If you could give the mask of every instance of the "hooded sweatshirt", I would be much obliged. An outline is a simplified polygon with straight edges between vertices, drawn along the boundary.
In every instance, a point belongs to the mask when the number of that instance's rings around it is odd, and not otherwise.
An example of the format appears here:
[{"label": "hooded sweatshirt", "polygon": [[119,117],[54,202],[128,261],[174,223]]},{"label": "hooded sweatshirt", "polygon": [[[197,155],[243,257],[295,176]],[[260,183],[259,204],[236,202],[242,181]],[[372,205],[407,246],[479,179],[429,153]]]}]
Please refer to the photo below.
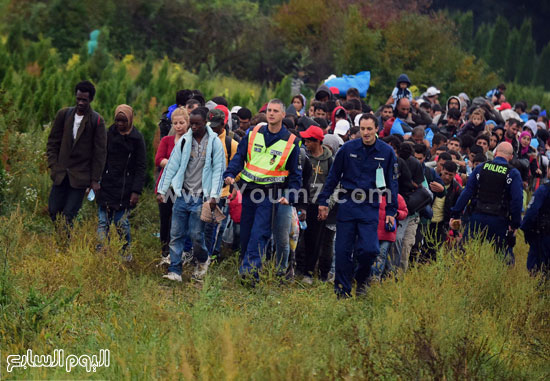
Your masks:
[{"label": "hooded sweatshirt", "polygon": [[313,171],[312,177],[310,183],[310,190],[308,198],[308,202],[314,202],[313,198],[321,189],[324,184],[332,163],[332,153],[330,149],[326,146],[322,146],[323,152],[319,157],[315,157],[309,152],[307,152]]},{"label": "hooded sweatshirt", "polygon": [[[392,93],[393,103],[394,110],[398,100],[402,98],[406,98],[410,101],[412,101],[412,94],[408,87],[410,87],[411,83],[407,75],[406,74],[402,74],[397,78],[396,85]],[[400,83],[404,83],[402,82],[407,83],[407,88],[403,89],[400,88]]]},{"label": "hooded sweatshirt", "polygon": [[328,94],[329,98],[329,100],[333,98],[333,94],[332,93],[328,86],[327,86],[323,84],[319,86],[315,94],[315,99],[318,100],[322,98],[323,96],[320,95],[321,92],[324,92]]},{"label": "hooded sweatshirt", "polygon": [[333,111],[331,117],[331,128],[333,131],[336,125],[335,119],[336,115],[339,110],[343,110],[346,116],[346,120],[347,120],[348,114],[344,107],[340,106],[337,106]]}]

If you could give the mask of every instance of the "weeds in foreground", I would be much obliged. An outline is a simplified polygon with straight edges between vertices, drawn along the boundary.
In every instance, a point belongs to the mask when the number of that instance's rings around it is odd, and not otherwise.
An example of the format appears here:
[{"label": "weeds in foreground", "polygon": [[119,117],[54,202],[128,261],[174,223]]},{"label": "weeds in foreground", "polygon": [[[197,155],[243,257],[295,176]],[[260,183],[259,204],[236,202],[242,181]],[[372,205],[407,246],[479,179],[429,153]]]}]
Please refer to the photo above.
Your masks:
[{"label": "weeds in foreground", "polygon": [[370,288],[367,297],[337,300],[329,283],[316,282],[311,288],[302,284],[281,282],[273,265],[268,265],[254,289],[242,286],[237,271],[237,255],[213,264],[202,286],[189,281],[190,268],[185,270],[183,284],[171,283],[161,278],[162,270],[155,267],[161,249],[155,234],[157,227],[154,199],[144,194],[143,202],[131,218],[134,262],[127,264],[117,255],[121,245],[114,228],[106,252],[95,252],[96,230],[95,205],[86,203],[68,246],[59,247],[47,217],[19,210],[0,218],[0,245],[3,249],[0,264],[0,326],[3,365],[8,354],[24,353],[28,348],[39,354],[48,354],[61,348],[68,354],[98,354],[100,349],[110,349],[112,364],[91,374],[79,367],[67,374],[63,368],[17,368],[8,376],[16,378],[58,378],[149,379],[369,379],[373,378],[408,379],[543,379],[550,377],[549,286],[537,278],[530,277],[525,269],[526,247],[521,242],[516,249],[516,266],[510,268],[500,261],[486,242],[474,241],[467,246],[464,255],[451,251],[440,251],[436,262],[414,266],[397,282],[391,278]]}]

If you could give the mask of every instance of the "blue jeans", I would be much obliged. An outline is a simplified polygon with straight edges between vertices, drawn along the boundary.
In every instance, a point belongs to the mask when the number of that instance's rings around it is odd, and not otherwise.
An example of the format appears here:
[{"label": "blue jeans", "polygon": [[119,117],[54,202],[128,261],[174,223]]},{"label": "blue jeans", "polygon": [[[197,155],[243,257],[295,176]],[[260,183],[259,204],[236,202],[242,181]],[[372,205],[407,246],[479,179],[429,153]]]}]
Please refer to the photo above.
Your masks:
[{"label": "blue jeans", "polygon": [[381,278],[385,268],[389,250],[391,246],[392,242],[388,241],[381,240],[379,243],[380,250],[378,255],[376,259],[371,268],[371,276],[379,280]]},{"label": "blue jeans", "polygon": [[221,249],[222,239],[225,230],[227,226],[228,220],[229,210],[229,206],[225,199],[222,199],[219,204],[221,210],[226,217],[219,224],[215,223],[205,223],[205,239],[207,248],[210,256],[213,255],[219,255]]},{"label": "blue jeans", "polygon": [[284,271],[288,266],[288,261],[290,249],[290,243],[289,245],[292,219],[292,207],[289,205],[277,205],[277,209],[275,218],[275,222],[272,233],[273,235],[276,253],[276,259],[277,267],[280,271]]},{"label": "blue jeans", "polygon": [[200,221],[200,217],[202,206],[202,199],[199,197],[192,197],[188,195],[176,198],[172,213],[170,251],[170,264],[168,271],[181,275],[182,269],[182,261],[181,257],[186,245],[185,244],[187,237],[191,237],[193,244],[193,254],[201,264],[208,260],[208,253],[205,242],[204,229],[204,222]]},{"label": "blue jeans", "polygon": [[[128,218],[130,211],[126,209],[115,210],[101,206],[98,208],[98,228],[97,230],[100,242],[104,241],[108,234],[111,223],[115,224],[118,233],[120,237],[125,239],[126,241],[123,247],[123,251],[127,249],[131,242],[130,226]],[[100,247],[102,246],[101,242]]]}]

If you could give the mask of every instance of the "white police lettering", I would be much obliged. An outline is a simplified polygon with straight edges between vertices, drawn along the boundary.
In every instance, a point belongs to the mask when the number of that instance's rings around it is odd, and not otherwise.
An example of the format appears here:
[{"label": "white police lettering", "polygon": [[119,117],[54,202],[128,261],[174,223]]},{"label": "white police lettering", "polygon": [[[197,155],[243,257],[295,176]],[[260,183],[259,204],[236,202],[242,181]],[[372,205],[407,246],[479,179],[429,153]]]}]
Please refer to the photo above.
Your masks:
[{"label": "white police lettering", "polygon": [[95,372],[98,367],[110,367],[110,350],[106,349],[100,349],[99,355],[85,355],[77,356],[72,354],[66,357],[63,349],[54,349],[53,354],[43,355],[33,354],[31,349],[28,349],[26,353],[22,355],[11,355],[7,356],[7,372],[11,373],[14,368],[20,368],[27,369],[27,367],[65,367],[66,372],[71,372],[71,370],[77,366],[85,368],[88,373]]},{"label": "white police lettering", "polygon": [[357,154],[354,154],[352,153],[351,152],[350,157],[355,158],[357,158]]},{"label": "white police lettering", "polygon": [[282,152],[271,149],[270,152],[271,155],[282,156]]}]

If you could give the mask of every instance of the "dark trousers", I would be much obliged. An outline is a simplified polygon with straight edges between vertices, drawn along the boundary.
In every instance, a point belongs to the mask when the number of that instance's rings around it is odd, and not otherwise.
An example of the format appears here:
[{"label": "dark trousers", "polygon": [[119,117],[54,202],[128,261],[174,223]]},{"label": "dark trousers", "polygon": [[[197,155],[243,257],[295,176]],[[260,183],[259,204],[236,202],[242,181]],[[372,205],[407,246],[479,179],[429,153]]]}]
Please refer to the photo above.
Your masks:
[{"label": "dark trousers", "polygon": [[68,176],[66,176],[60,185],[53,185],[49,196],[48,205],[49,212],[51,219],[55,222],[59,213],[64,217],[67,224],[72,225],[74,219],[77,215],[82,205],[82,204],[86,189],[78,189],[71,187]]},{"label": "dark trousers", "polygon": [[162,247],[162,255],[167,257],[169,253],[170,233],[173,203],[169,197],[166,203],[159,203],[160,229],[160,239]]},{"label": "dark trousers", "polygon": [[318,205],[314,204],[309,204],[307,208],[307,228],[303,233],[302,238],[304,242],[300,247],[301,254],[297,256],[297,260],[303,262],[298,265],[299,271],[306,275],[313,276],[318,261],[318,268],[321,279],[326,279],[331,268],[333,253],[333,243],[335,232],[327,228],[325,221],[320,221],[317,219],[318,211]]},{"label": "dark trousers", "polygon": [[426,249],[423,259],[432,261],[436,259],[437,250],[445,243],[448,229],[447,230],[448,222],[443,221],[441,222],[433,223],[429,223],[425,228],[424,235],[424,239],[426,243]]}]

